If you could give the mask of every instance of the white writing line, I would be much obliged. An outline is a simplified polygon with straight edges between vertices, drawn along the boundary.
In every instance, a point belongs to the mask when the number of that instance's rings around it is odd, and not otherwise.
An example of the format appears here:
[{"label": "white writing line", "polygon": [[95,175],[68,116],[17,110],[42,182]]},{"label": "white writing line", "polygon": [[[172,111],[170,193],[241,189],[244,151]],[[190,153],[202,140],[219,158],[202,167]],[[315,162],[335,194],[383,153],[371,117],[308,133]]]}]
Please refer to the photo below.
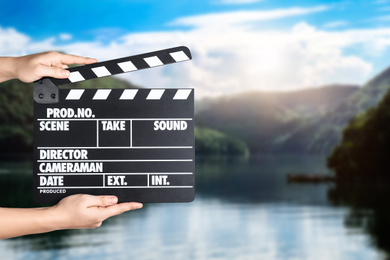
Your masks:
[{"label": "white writing line", "polygon": [[193,186],[148,186],[108,186],[102,187],[104,186],[85,186],[73,187],[59,186],[57,187],[37,187],[37,189],[78,189],[93,189],[100,188],[98,189],[105,188],[146,188],[193,188]]},{"label": "white writing line", "polygon": [[132,138],[133,132],[132,134],[133,130],[132,125],[132,120],[130,120],[130,132],[129,130],[130,136],[130,147],[134,146],[133,145]]},{"label": "white writing line", "polygon": [[36,149],[191,149],[194,147],[192,146],[145,146],[133,147],[135,146],[129,147],[125,146],[117,147],[103,147],[99,146],[101,147],[39,147]]},{"label": "white writing line", "polygon": [[170,120],[174,121],[175,120],[190,121],[194,120],[191,118],[44,118],[40,119],[37,119],[37,121],[98,121],[102,120],[113,121],[121,120],[122,121],[127,121],[131,120],[136,121],[157,121]]},{"label": "white writing line", "polygon": [[96,121],[96,125],[97,137],[96,135],[97,138],[96,142],[97,146],[96,144],[97,147],[96,148],[100,147],[99,146],[99,120]]},{"label": "white writing line", "polygon": [[36,162],[187,162],[194,161],[191,159],[138,159],[134,160],[39,160]]},{"label": "white writing line", "polygon": [[86,175],[150,175],[148,174],[155,175],[190,175],[194,173],[190,172],[158,172],[148,173],[150,172],[144,173],[66,173],[62,172],[64,173],[37,173],[37,175],[41,175],[44,176],[49,175],[47,176],[54,175],[77,175],[81,176]]}]

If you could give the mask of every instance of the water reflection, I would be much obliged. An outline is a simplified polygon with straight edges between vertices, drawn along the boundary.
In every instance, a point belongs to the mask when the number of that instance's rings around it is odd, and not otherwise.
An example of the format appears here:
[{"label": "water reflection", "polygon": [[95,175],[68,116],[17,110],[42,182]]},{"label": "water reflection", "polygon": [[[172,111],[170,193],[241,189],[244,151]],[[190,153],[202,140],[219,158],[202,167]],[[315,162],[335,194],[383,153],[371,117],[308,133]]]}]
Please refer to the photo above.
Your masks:
[{"label": "water reflection", "polygon": [[346,235],[343,220],[346,213],[345,209],[337,209],[330,212],[327,207],[261,204],[256,207],[249,204],[232,203],[227,205],[219,200],[200,197],[193,204],[183,205],[154,205],[146,210],[124,215],[115,219],[108,225],[96,230],[72,232],[63,240],[64,248],[46,248],[36,247],[41,239],[6,241],[0,245],[0,249],[5,259],[163,259],[380,259],[381,255],[368,246],[369,238],[363,234]]},{"label": "water reflection", "polygon": [[[363,205],[345,197],[347,193],[353,198],[360,197],[359,201],[366,197],[364,193],[352,194],[338,185],[324,184],[288,184],[285,177],[289,172],[325,172],[323,158],[298,156],[265,156],[244,160],[224,159],[226,160],[197,158],[197,195],[194,203],[184,204],[148,204],[141,210],[124,214],[106,221],[101,228],[94,230],[81,230],[57,232],[0,241],[0,259],[133,259],[301,259],[383,259],[384,255],[377,248],[372,246],[373,240],[379,248],[387,251],[387,247],[381,243],[387,244],[388,214],[378,214],[372,207],[360,218]],[[14,206],[31,205],[31,183],[32,173],[0,173],[1,197],[1,205]],[[373,202],[383,197],[372,198]],[[371,213],[371,219],[366,218]]]},{"label": "water reflection", "polygon": [[324,173],[328,171],[324,166],[324,158],[319,156],[300,156],[288,155],[272,156],[270,155],[253,157],[247,160],[231,158],[197,158],[197,163],[196,170],[197,192],[229,201],[236,201],[249,203],[270,202],[286,202],[301,203],[319,205],[328,205],[328,201],[325,195],[328,189],[333,184],[310,185],[294,184],[288,184],[285,177],[292,172]]},{"label": "water reflection", "polygon": [[390,250],[390,208],[387,202],[387,198],[390,198],[390,184],[384,184],[372,183],[356,184],[340,183],[333,188],[329,190],[329,199],[336,205],[348,205],[350,209],[348,214],[345,219],[345,225],[351,229],[362,229],[371,236],[371,242],[377,247],[387,253],[389,260]]}]

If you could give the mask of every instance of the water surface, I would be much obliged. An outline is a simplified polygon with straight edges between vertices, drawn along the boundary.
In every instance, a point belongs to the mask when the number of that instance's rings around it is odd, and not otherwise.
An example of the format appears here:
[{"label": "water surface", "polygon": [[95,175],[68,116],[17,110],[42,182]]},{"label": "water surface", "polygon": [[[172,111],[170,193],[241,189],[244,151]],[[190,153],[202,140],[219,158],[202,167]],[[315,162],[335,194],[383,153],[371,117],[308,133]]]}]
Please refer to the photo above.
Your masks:
[{"label": "water surface", "polygon": [[[193,203],[161,204],[147,204],[143,209],[127,213],[104,222],[103,227],[93,230],[79,230],[55,232],[0,241],[0,259],[181,259],[358,259],[384,259],[386,255],[375,242],[375,233],[368,232],[364,225],[351,225],[347,223],[351,218],[353,207],[343,203],[337,203],[329,195],[329,191],[338,191],[334,184],[287,184],[286,174],[293,172],[322,173],[328,172],[321,157],[283,155],[285,156],[259,156],[249,159],[213,159],[197,158],[196,175],[196,199]],[[28,163],[22,166],[11,163],[6,165],[0,164],[0,185],[1,205],[12,206],[20,206],[31,205],[31,175]],[[367,208],[366,213],[371,216],[376,213]]]}]

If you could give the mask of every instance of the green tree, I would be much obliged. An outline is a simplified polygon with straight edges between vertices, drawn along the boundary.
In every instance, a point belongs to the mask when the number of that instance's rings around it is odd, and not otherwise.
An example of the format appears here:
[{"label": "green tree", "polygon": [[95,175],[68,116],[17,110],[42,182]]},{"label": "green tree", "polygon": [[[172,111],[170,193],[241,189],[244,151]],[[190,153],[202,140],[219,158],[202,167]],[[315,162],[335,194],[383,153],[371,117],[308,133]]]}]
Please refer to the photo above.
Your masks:
[{"label": "green tree", "polygon": [[0,86],[0,154],[4,155],[19,152],[31,152],[31,150],[33,139],[33,102],[32,85],[23,83],[17,80],[13,80],[2,83]]},{"label": "green tree", "polygon": [[335,170],[338,177],[346,178],[364,177],[377,178],[390,177],[390,90],[377,107],[369,109],[368,111],[353,118],[344,131],[341,144],[336,147],[331,155],[328,159],[328,166]]},{"label": "green tree", "polygon": [[216,155],[232,155],[249,156],[249,149],[247,145],[242,141],[236,138],[227,135],[218,131],[209,128],[205,128],[195,127],[195,148],[197,154]]}]

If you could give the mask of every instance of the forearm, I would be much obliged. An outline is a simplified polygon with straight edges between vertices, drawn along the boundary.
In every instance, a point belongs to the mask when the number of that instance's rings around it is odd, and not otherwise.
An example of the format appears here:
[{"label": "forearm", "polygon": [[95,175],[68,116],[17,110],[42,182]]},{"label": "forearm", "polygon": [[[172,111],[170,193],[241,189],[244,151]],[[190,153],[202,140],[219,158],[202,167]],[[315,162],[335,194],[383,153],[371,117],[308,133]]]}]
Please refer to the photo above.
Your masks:
[{"label": "forearm", "polygon": [[51,208],[32,208],[22,209],[4,208],[0,208],[0,239],[9,238],[18,236],[48,232],[58,229],[55,224],[56,218],[53,216]]},{"label": "forearm", "polygon": [[17,58],[13,57],[0,57],[0,83],[2,82],[16,78],[15,62]]}]

